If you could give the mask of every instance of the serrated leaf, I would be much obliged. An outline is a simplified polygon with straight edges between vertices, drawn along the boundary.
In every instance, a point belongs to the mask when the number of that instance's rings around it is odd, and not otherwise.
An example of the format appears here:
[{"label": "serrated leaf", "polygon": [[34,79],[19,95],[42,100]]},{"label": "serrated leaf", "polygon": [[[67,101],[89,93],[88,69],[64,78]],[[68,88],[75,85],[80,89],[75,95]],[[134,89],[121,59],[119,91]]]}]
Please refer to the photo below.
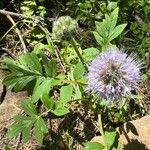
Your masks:
[{"label": "serrated leaf", "polygon": [[41,75],[38,71],[32,70],[26,67],[27,66],[23,64],[25,63],[21,64],[17,61],[12,60],[7,58],[7,59],[4,60],[4,64],[5,62],[7,66],[10,71],[17,76],[18,74],[22,74],[23,77],[24,73],[26,75]]},{"label": "serrated leaf", "polygon": [[22,108],[25,112],[27,114],[30,116],[38,115],[37,114],[37,112],[35,106],[33,105],[34,104],[29,101],[29,100],[25,100],[21,102],[21,106]]},{"label": "serrated leaf", "polygon": [[30,64],[32,60],[32,63],[33,61],[32,66],[33,70],[38,71],[42,74],[42,67],[40,61],[40,60],[36,54],[32,52],[31,54],[30,52]]},{"label": "serrated leaf", "polygon": [[80,62],[78,62],[73,71],[73,75],[75,80],[81,79],[83,76],[85,72],[85,68],[83,64]]},{"label": "serrated leaf", "polygon": [[15,79],[19,81],[16,81],[16,84],[13,86],[15,87],[13,87],[15,92],[21,91],[28,83],[36,78],[35,76],[25,76],[21,77]]},{"label": "serrated leaf", "polygon": [[10,138],[17,137],[15,136],[19,135],[20,132],[21,134],[22,128],[22,124],[14,124],[10,126],[9,125],[8,130],[6,134],[7,137]]},{"label": "serrated leaf", "polygon": [[29,139],[31,133],[32,125],[33,127],[33,122],[30,122],[30,124],[29,122],[27,126],[26,123],[22,131],[22,139],[25,144]]},{"label": "serrated leaf", "polygon": [[48,130],[43,119],[40,117],[38,117],[38,118],[34,125],[34,132],[36,140],[39,145],[42,145],[44,136],[44,134],[48,132]]},{"label": "serrated leaf", "polygon": [[82,97],[82,91],[81,93],[79,85],[76,85],[75,88],[75,94],[74,98],[77,99],[81,99]]},{"label": "serrated leaf", "polygon": [[103,21],[103,25],[105,29],[105,36],[106,38],[104,39],[108,40],[109,32],[110,34],[111,24],[111,19],[109,15],[105,14],[105,19]]},{"label": "serrated leaf", "polygon": [[103,38],[104,37],[101,37],[98,33],[94,31],[93,33],[96,40],[98,44],[102,46],[103,44],[104,46],[105,42]]},{"label": "serrated leaf", "polygon": [[[16,127],[21,130],[17,131],[20,133],[22,133],[22,138],[24,143],[28,141],[30,136],[31,130],[36,118],[34,117],[29,117],[22,115],[16,115],[14,118],[16,122],[14,125]],[[8,131],[13,130],[15,130],[13,129],[15,128],[11,129],[12,127],[11,125],[8,129]],[[15,135],[13,136],[12,134],[12,137],[15,137]],[[9,131],[8,134],[10,134]],[[19,128],[18,126],[19,124]]]},{"label": "serrated leaf", "polygon": [[65,104],[71,100],[72,92],[73,92],[73,88],[71,84],[70,84],[66,86],[62,86],[60,90],[60,101],[64,104]]},{"label": "serrated leaf", "polygon": [[46,73],[49,77],[51,76],[51,72],[50,67],[51,69],[50,60],[48,60],[47,56],[45,54],[41,54],[42,58],[42,62]]},{"label": "serrated leaf", "polygon": [[42,51],[42,49],[45,49],[49,46],[42,43],[37,43],[34,47],[33,52],[36,54],[40,54]]},{"label": "serrated leaf", "polygon": [[33,92],[32,99],[33,102],[36,102],[42,97],[43,93],[46,93],[44,92],[48,93],[51,88],[51,84],[52,80],[50,79],[42,78],[38,80],[37,81],[37,82]]},{"label": "serrated leaf", "polygon": [[41,64],[39,60],[39,59],[36,54],[32,52],[33,53],[30,53],[24,54],[19,57],[19,61],[20,65],[22,65],[29,69],[42,73],[42,69]]},{"label": "serrated leaf", "polygon": [[18,72],[21,73],[25,71],[24,69],[19,66],[19,64],[17,64],[17,62],[7,58],[7,59],[4,60],[4,64],[5,62],[8,68],[9,70],[10,68],[10,71],[14,73]]},{"label": "serrated leaf", "polygon": [[42,96],[42,100],[41,98],[42,102],[47,109],[53,109],[54,103],[55,105],[53,98],[51,97],[49,97],[48,93],[44,93]]},{"label": "serrated leaf", "polygon": [[101,144],[97,142],[89,142],[82,144],[86,147],[83,148],[83,150],[103,150],[104,148],[105,147]]},{"label": "serrated leaf", "polygon": [[3,83],[4,85],[13,87],[16,83],[18,80],[19,79],[17,79],[15,74],[11,74],[7,76],[6,76],[3,81]]},{"label": "serrated leaf", "polygon": [[[45,79],[45,75],[42,71],[41,62],[40,63],[40,58],[38,58],[36,54],[32,53],[28,53],[26,54],[22,54],[24,55],[20,56],[18,61],[16,61],[9,59],[5,59],[4,63],[5,62],[8,68],[11,72],[11,74],[6,77],[3,82],[6,86],[8,86],[15,89],[13,90],[17,92],[23,89],[31,82],[36,79],[39,79],[39,81],[42,77],[43,81]],[[31,92],[32,94],[32,91]]]},{"label": "serrated leaf", "polygon": [[109,2],[107,8],[109,11],[110,11],[116,8],[117,6],[117,2]]},{"label": "serrated leaf", "polygon": [[93,48],[88,48],[83,50],[83,56],[84,60],[89,61],[93,60],[94,58],[100,54],[100,51],[96,48],[95,48],[91,47]]},{"label": "serrated leaf", "polygon": [[14,88],[15,93],[16,92],[20,91],[30,82],[36,78],[36,76],[32,75],[34,76],[23,76],[23,74],[16,74],[18,75],[14,74],[12,74],[8,75],[3,81],[3,84],[10,87],[10,88]]},{"label": "serrated leaf", "polygon": [[108,130],[110,131],[105,131],[105,133],[104,134],[107,147],[109,148],[114,144],[117,134],[115,130]]},{"label": "serrated leaf", "polygon": [[64,106],[61,102],[58,102],[56,105],[56,107],[54,111],[52,112],[57,116],[62,116],[68,113],[69,113],[69,109],[68,109],[65,107]]},{"label": "serrated leaf", "polygon": [[50,68],[49,68],[51,72],[50,77],[51,77],[55,78],[56,76],[56,69],[57,61],[55,59],[51,59],[50,62]]},{"label": "serrated leaf", "polygon": [[125,28],[127,24],[123,24],[119,25],[116,27],[115,28],[110,34],[109,37],[109,41],[111,41],[121,34],[124,29]]},{"label": "serrated leaf", "polygon": [[42,60],[44,68],[46,73],[49,77],[54,77],[52,78],[56,77],[56,67],[57,61],[54,59],[48,60],[47,56],[44,54],[42,54]]},{"label": "serrated leaf", "polygon": [[[105,19],[101,22],[96,22],[98,21],[95,22],[96,28],[96,30],[100,37],[101,36],[104,40],[107,36],[107,28],[106,27],[107,23],[105,26]],[[102,41],[104,42],[103,39]]]},{"label": "serrated leaf", "polygon": [[111,14],[110,19],[111,17],[111,24],[110,31],[114,30],[115,27],[117,23],[118,16],[119,8],[117,7]]},{"label": "serrated leaf", "polygon": [[13,117],[16,122],[23,122],[25,120],[31,120],[31,117],[30,117],[23,115],[17,115]]}]

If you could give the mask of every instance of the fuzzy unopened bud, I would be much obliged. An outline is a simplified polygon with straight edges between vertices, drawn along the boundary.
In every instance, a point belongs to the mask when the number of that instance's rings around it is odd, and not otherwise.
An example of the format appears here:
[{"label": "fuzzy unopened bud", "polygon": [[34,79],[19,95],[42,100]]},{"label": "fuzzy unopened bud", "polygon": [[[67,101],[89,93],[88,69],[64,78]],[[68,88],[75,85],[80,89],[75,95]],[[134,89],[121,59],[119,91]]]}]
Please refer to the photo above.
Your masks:
[{"label": "fuzzy unopened bud", "polygon": [[56,39],[62,40],[63,39],[68,39],[71,34],[72,36],[73,32],[74,34],[76,30],[78,25],[77,24],[76,20],[74,20],[69,16],[63,16],[59,18],[55,21],[54,20],[53,26],[52,33],[53,31],[52,36],[55,40]]}]

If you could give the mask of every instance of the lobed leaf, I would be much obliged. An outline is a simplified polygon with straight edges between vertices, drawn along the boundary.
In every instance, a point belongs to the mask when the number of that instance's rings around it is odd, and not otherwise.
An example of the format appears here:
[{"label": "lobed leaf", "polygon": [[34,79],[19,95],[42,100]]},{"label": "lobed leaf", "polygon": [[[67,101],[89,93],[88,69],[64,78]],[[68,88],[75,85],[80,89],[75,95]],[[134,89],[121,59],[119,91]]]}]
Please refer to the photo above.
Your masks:
[{"label": "lobed leaf", "polygon": [[48,130],[43,119],[41,118],[43,117],[38,117],[37,120],[34,125],[34,132],[36,140],[40,146],[41,144],[42,146],[44,135],[44,134],[48,132]]},{"label": "lobed leaf", "polygon": [[54,111],[52,112],[57,116],[62,116],[68,113],[69,113],[69,109],[68,109],[65,107],[64,106],[61,102],[58,102],[56,105],[56,107]]},{"label": "lobed leaf", "polygon": [[101,144],[97,142],[89,142],[82,144],[86,147],[83,148],[83,150],[104,150],[104,146]]},{"label": "lobed leaf", "polygon": [[105,39],[104,41],[103,37],[101,37],[98,33],[94,31],[93,33],[98,44],[102,46],[103,45],[105,44]]},{"label": "lobed leaf", "polygon": [[55,103],[52,97],[49,97],[48,93],[44,93],[42,96],[42,99],[41,100],[44,106],[48,109],[53,109],[53,108],[55,104]]},{"label": "lobed leaf", "polygon": [[51,88],[51,85],[52,79],[44,78],[41,78],[37,79],[37,81],[33,91],[32,100],[34,102],[36,102],[42,97],[43,93],[46,93],[44,92],[48,93]]},{"label": "lobed leaf", "polygon": [[127,24],[123,24],[119,25],[116,27],[114,29],[110,34],[109,37],[109,41],[111,41],[121,34],[124,29],[125,28]]},{"label": "lobed leaf", "polygon": [[88,48],[83,50],[83,54],[84,60],[89,61],[93,60],[94,58],[100,54],[100,52],[97,48],[91,47],[93,48]]},{"label": "lobed leaf", "polygon": [[37,112],[35,107],[31,101],[25,100],[21,102],[21,106],[22,108],[25,112],[27,114],[30,116],[38,115],[37,114]]},{"label": "lobed leaf", "polygon": [[80,62],[78,62],[73,71],[73,75],[75,80],[81,79],[83,76],[85,72],[85,68],[83,64]]},{"label": "lobed leaf", "polygon": [[60,101],[64,104],[65,104],[71,100],[72,92],[73,92],[73,88],[71,84],[70,84],[66,86],[62,86],[60,90]]}]

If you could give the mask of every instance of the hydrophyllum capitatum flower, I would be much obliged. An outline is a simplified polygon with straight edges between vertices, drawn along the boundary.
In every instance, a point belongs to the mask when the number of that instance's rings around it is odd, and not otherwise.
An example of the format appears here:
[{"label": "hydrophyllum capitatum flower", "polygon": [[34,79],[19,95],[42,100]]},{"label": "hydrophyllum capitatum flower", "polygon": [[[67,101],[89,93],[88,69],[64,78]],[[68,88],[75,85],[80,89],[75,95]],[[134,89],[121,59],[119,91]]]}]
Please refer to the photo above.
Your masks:
[{"label": "hydrophyllum capitatum flower", "polygon": [[88,68],[89,70],[87,77],[88,83],[87,90],[93,93],[97,93],[102,97],[106,99],[111,102],[121,100],[122,97],[128,97],[131,93],[131,91],[136,89],[137,85],[138,80],[139,82],[140,76],[140,68],[139,70],[140,65],[135,59],[133,55],[127,56],[127,54],[121,51],[114,50],[110,50],[104,53],[103,53],[94,60],[91,63]]},{"label": "hydrophyllum capitatum flower", "polygon": [[53,38],[56,39],[62,39],[66,38],[65,39],[69,36],[74,32],[75,32],[76,29],[78,25],[77,24],[76,20],[74,20],[69,16],[63,16],[59,17],[56,21],[54,21],[52,30],[53,34]]}]

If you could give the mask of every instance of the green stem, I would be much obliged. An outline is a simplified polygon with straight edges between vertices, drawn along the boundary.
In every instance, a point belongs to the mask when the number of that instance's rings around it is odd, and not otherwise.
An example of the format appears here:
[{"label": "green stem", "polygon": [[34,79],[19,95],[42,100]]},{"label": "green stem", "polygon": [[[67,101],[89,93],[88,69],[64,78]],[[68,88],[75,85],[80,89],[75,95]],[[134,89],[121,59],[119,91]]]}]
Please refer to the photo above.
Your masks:
[{"label": "green stem", "polygon": [[40,117],[41,117],[48,114],[50,111],[51,113],[51,109],[49,109],[46,111],[41,114],[40,113]]},{"label": "green stem", "polygon": [[103,141],[105,148],[105,150],[108,150],[107,145],[105,140],[105,136],[102,124],[101,114],[99,114],[98,117],[98,124],[97,122],[99,129],[99,130],[102,136]]},{"label": "green stem", "polygon": [[71,41],[70,41],[74,49],[80,60],[84,66],[86,70],[87,72],[88,70],[88,69],[80,53],[76,44],[76,43],[75,39],[71,36]]}]

